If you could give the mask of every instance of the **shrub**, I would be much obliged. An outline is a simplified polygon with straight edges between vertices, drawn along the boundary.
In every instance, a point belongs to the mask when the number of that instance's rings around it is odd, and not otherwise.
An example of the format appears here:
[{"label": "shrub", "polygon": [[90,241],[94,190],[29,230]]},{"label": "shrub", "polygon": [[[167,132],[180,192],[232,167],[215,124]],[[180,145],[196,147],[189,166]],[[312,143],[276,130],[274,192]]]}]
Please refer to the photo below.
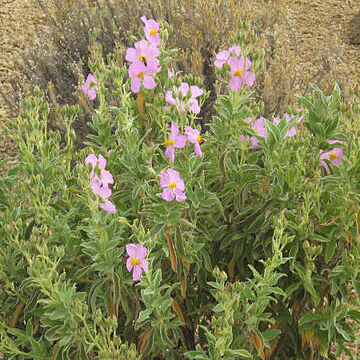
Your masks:
[{"label": "shrub", "polygon": [[[313,96],[298,97],[303,110],[270,119],[258,118],[263,106],[251,97],[252,73],[257,73],[263,64],[263,54],[255,51],[246,39],[251,32],[243,22],[230,45],[241,47],[240,59],[234,50],[222,54],[223,66],[216,71],[222,87],[216,101],[215,114],[201,134],[196,113],[209,95],[199,78],[178,72],[170,73],[174,51],[166,48],[170,27],[162,22],[160,30],[162,41],[160,56],[128,50],[125,57],[134,65],[118,66],[117,52],[105,63],[96,48],[88,67],[92,75],[81,99],[87,105],[96,94],[86,149],[76,152],[74,145],[76,135],[72,127],[81,110],[79,105],[58,106],[56,114],[66,130],[62,145],[59,133],[47,129],[51,107],[39,89],[24,102],[24,109],[12,131],[19,146],[19,162],[1,179],[0,216],[2,242],[0,249],[1,292],[0,351],[17,359],[146,359],[333,358],[348,351],[346,345],[355,339],[353,326],[347,320],[360,321],[360,312],[349,305],[349,287],[359,294],[359,180],[360,162],[358,122],[358,101],[346,107],[336,86],[331,96],[326,96],[315,86]],[[233,87],[243,83],[238,92],[229,90],[228,83]],[[339,122],[342,113],[351,117],[349,121]],[[131,60],[135,52],[143,62]],[[332,353],[332,344],[337,344],[337,354]],[[137,90],[136,80],[144,84]]]}]

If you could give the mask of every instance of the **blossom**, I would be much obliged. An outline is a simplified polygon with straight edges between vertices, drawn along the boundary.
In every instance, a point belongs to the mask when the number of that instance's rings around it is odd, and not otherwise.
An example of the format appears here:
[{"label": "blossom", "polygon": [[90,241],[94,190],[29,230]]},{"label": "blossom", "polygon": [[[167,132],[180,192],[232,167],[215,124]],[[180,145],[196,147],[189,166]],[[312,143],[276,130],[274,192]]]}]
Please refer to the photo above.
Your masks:
[{"label": "blossom", "polygon": [[285,134],[285,138],[288,137],[292,137],[296,134],[296,130],[294,126],[290,128]]},{"label": "blossom", "polygon": [[[251,126],[251,128],[256,132],[258,136],[266,138],[268,136],[266,131],[264,121],[260,118],[259,117]],[[257,150],[261,148],[258,145],[258,137],[254,136],[250,136],[250,144],[253,150]],[[244,137],[244,135],[240,135],[240,138],[243,143],[248,140],[248,137]],[[250,116],[246,121],[250,122],[252,120]]]},{"label": "blossom", "polygon": [[82,90],[85,95],[89,97],[90,100],[94,100],[96,97],[96,91],[98,90],[97,81],[95,77],[90,73],[91,74],[88,74],[86,81],[86,83],[82,85]]},{"label": "blossom", "polygon": [[196,154],[197,155],[201,158],[203,155],[200,146],[201,141],[202,141],[199,130],[195,129],[193,129],[189,126],[186,126],[185,129],[185,133],[189,142],[195,144],[194,150]]},{"label": "blossom", "polygon": [[166,145],[167,147],[165,152],[165,156],[170,159],[173,163],[174,162],[175,156],[175,148],[182,148],[185,146],[186,142],[186,136],[182,135],[179,135],[179,129],[177,125],[176,124],[172,122],[171,125],[171,134],[167,140],[166,141]]},{"label": "blossom", "polygon": [[[323,150],[320,150],[320,159],[326,159],[332,162],[332,164],[336,165],[340,165],[342,157],[343,157],[342,148],[338,147],[336,147],[331,150],[327,152],[324,153]],[[321,161],[321,165],[324,166],[328,174],[329,172],[330,174],[330,170],[328,165],[325,160]],[[331,140],[328,142],[333,141],[337,142],[336,140]]]},{"label": "blossom", "polygon": [[134,281],[139,281],[143,271],[148,272],[148,261],[144,259],[147,255],[147,248],[142,246],[139,244],[126,244],[126,251],[129,257],[126,263],[126,267],[129,272],[133,271],[132,276]]},{"label": "blossom", "polygon": [[243,56],[239,58],[235,56],[231,56],[229,59],[230,71],[231,77],[229,85],[232,91],[239,91],[242,85],[247,84],[251,87],[254,83],[255,79],[255,74],[246,70],[250,69],[252,63],[247,57],[245,65],[245,59]]},{"label": "blossom", "polygon": [[154,44],[150,43],[146,40],[140,40],[134,44],[134,48],[128,48],[125,57],[126,60],[133,63],[141,63],[148,67],[151,70],[155,72],[159,65],[159,61],[156,57],[160,55],[160,51]]},{"label": "blossom", "polygon": [[[90,175],[90,186],[94,194],[98,196],[102,201],[99,207],[106,211],[111,213],[115,213],[116,209],[115,205],[108,200],[112,192],[108,185],[114,183],[113,176],[109,171],[105,170],[106,164],[106,159],[100,154],[98,159],[94,154],[91,154],[86,157],[85,161],[85,165],[92,164],[92,169]],[[96,165],[100,171],[100,177],[95,173],[95,169]],[[97,199],[94,203],[98,203]]]},{"label": "blossom", "polygon": [[145,36],[148,41],[156,46],[160,46],[161,42],[159,31],[160,24],[154,20],[152,19],[147,19],[146,16],[142,16],[141,19],[144,23],[145,24],[144,29]]},{"label": "blossom", "polygon": [[226,50],[222,51],[216,55],[216,59],[214,63],[215,66],[221,70],[224,64],[227,63],[228,63],[229,58],[231,53],[235,53],[238,57],[239,56],[241,52],[241,48],[239,46],[235,45]]},{"label": "blossom", "polygon": [[[189,86],[189,83],[183,82],[178,88],[174,85],[173,90],[166,91],[165,101],[176,107],[179,113],[189,108],[193,113],[198,114],[200,113],[200,108],[198,102],[196,98],[203,94],[203,90],[196,86]],[[174,93],[178,97],[174,97]],[[183,101],[187,99],[187,102]],[[190,95],[189,93],[190,90]]]},{"label": "blossom", "polygon": [[162,170],[161,174],[160,185],[164,189],[162,193],[162,198],[169,202],[176,198],[176,201],[180,202],[186,199],[186,195],[184,193],[185,188],[184,181],[180,177],[179,172],[178,172],[170,168],[166,172]]},{"label": "blossom", "polygon": [[142,85],[147,89],[153,89],[156,87],[156,83],[153,77],[151,76],[157,71],[155,71],[150,68],[149,68],[142,63],[141,62],[137,62],[132,64],[129,66],[128,72],[131,77],[131,89],[134,93],[138,93],[140,90],[141,85]]}]

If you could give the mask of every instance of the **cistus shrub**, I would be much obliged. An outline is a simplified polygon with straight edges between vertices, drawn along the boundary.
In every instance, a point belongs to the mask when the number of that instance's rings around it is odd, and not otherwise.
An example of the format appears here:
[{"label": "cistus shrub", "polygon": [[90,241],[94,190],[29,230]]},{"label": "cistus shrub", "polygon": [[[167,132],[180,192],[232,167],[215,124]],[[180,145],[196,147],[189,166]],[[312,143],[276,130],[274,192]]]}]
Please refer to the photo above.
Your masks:
[{"label": "cistus shrub", "polygon": [[0,180],[0,280],[0,352],[12,359],[335,359],[342,353],[351,354],[346,346],[355,340],[354,330],[360,321],[360,312],[354,305],[351,292],[359,293],[359,201],[360,197],[359,100],[355,91],[353,104],[343,104],[337,85],[330,96],[325,96],[315,85],[313,96],[299,97],[299,108],[273,118],[259,117],[263,105],[251,96],[258,72],[263,64],[263,54],[255,51],[246,38],[250,28],[242,22],[228,46],[219,49],[214,66],[221,88],[217,96],[213,117],[207,119],[207,130],[201,130],[198,115],[208,95],[200,78],[173,69],[174,50],[167,48],[170,26],[145,16],[140,19],[142,35],[123,53],[125,65],[118,65],[117,56],[108,57],[106,64],[97,49],[88,65],[89,71],[78,85],[82,101],[92,114],[86,148],[76,152],[73,125],[82,110],[77,104],[58,107],[55,114],[66,130],[64,138],[47,128],[51,107],[38,87],[24,103],[23,110],[16,123],[7,129],[19,146],[19,161]]}]

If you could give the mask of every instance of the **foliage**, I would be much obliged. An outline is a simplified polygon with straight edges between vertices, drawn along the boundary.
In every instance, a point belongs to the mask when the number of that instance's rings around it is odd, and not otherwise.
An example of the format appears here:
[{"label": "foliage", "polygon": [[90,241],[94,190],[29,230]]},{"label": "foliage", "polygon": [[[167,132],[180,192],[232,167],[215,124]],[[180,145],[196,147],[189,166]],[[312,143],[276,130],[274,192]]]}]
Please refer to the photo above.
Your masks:
[{"label": "foliage", "polygon": [[[271,119],[263,119],[267,136],[259,136],[247,120],[257,119],[263,108],[262,103],[255,101],[247,85],[238,92],[229,91],[226,67],[218,73],[223,92],[218,94],[212,119],[208,119],[208,129],[201,134],[203,158],[194,153],[193,143],[177,150],[174,164],[164,153],[171,122],[177,123],[182,133],[186,126],[200,129],[196,115],[178,110],[165,102],[165,92],[185,81],[202,88],[201,78],[177,72],[172,76],[168,73],[175,51],[166,49],[172,27],[162,22],[160,65],[154,90],[143,89],[136,97],[131,91],[126,65],[119,64],[120,50],[104,61],[99,48],[94,47],[88,70],[97,78],[97,99],[92,106],[84,94],[80,100],[93,112],[85,149],[75,151],[76,136],[73,127],[82,110],[78,104],[52,108],[38,88],[24,103],[24,109],[15,124],[9,124],[7,131],[15,137],[19,147],[19,161],[0,181],[0,272],[1,284],[0,351],[11,359],[295,359],[335,359],[341,352],[349,352],[347,344],[355,340],[354,327],[347,320],[360,321],[360,312],[349,305],[349,288],[360,293],[359,258],[359,196],[360,192],[359,109],[358,97],[348,108],[342,103],[338,87],[327,97],[315,86],[313,95],[299,98],[304,118],[297,113],[288,121],[282,117],[277,124]],[[117,209],[115,214],[106,212],[97,205],[90,184],[92,176],[83,161],[91,153],[103,156],[114,179],[111,198]],[[165,201],[161,193],[161,171],[173,167],[184,181],[186,201]],[[126,244],[139,244],[147,248],[148,271],[136,283],[127,269]],[[239,23],[237,36],[232,39],[253,62],[251,70],[257,73],[263,65],[263,54],[255,51],[244,34],[252,34],[247,24]],[[339,166],[328,160],[329,174],[321,162],[320,151],[332,150],[331,141],[340,140],[344,155]],[[65,130],[64,137],[48,128],[49,119],[53,111]],[[257,137],[259,149],[255,151],[246,140],[250,137]],[[210,93],[205,91],[200,100],[201,107]],[[285,136],[294,125],[296,136]],[[336,343],[337,355],[331,351]]]}]

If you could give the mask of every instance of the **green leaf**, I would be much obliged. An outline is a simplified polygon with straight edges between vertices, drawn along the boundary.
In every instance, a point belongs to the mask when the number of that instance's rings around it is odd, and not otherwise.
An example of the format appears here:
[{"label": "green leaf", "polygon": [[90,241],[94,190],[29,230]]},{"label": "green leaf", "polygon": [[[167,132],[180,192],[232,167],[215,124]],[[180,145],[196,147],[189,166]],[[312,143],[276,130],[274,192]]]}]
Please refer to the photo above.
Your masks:
[{"label": "green leaf", "polygon": [[333,257],[335,253],[336,247],[336,243],[334,239],[331,240],[331,241],[326,244],[325,255],[325,263],[327,264]]},{"label": "green leaf", "polygon": [[247,350],[243,349],[236,350],[230,349],[225,349],[224,354],[225,355],[237,358],[239,357],[242,358],[252,358],[252,356]]}]

